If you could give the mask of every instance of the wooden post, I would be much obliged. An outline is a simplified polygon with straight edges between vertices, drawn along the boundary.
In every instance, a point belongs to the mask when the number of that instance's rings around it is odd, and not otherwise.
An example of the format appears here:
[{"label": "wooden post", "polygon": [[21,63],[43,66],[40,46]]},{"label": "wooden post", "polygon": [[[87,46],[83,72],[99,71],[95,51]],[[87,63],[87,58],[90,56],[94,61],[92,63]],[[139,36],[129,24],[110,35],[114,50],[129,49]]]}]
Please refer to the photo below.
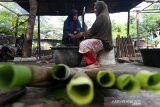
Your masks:
[{"label": "wooden post", "polygon": [[38,51],[39,55],[39,59],[41,59],[41,50],[40,37],[40,16],[38,14],[38,47],[39,53]]},{"label": "wooden post", "polygon": [[23,52],[23,57],[30,57],[32,54],[32,43],[33,35],[35,20],[37,11],[37,7],[38,3],[37,5],[37,0],[29,0],[30,8],[30,12],[28,13],[30,13],[26,29],[26,33],[24,37]]},{"label": "wooden post", "polygon": [[82,27],[85,32],[85,26],[84,19],[85,11],[85,7],[83,8],[82,17]]},{"label": "wooden post", "polygon": [[127,36],[131,35],[130,34],[130,11],[128,11],[128,16],[127,29]]},{"label": "wooden post", "polygon": [[139,22],[139,11],[137,11],[136,14],[137,26],[137,46],[139,50],[140,39],[140,35]]}]

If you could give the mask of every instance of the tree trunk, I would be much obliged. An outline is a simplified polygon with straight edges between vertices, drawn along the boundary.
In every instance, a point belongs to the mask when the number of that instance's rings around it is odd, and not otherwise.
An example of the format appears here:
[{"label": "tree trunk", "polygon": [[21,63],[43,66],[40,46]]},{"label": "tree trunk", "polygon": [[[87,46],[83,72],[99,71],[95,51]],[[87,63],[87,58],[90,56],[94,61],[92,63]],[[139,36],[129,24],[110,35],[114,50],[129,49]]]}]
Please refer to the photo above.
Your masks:
[{"label": "tree trunk", "polygon": [[37,0],[29,0],[30,6],[30,12],[29,19],[27,24],[26,31],[24,39],[23,50],[23,57],[30,57],[32,54],[32,44],[33,34],[35,21],[36,17],[37,7],[38,3],[37,5]]}]

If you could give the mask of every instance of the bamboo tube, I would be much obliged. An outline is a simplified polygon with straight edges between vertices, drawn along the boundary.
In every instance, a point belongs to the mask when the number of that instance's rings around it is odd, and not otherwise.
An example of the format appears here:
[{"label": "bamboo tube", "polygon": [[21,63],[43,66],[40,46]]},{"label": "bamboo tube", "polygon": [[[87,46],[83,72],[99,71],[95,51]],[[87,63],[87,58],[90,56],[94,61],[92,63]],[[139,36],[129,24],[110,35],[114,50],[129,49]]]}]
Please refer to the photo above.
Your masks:
[{"label": "bamboo tube", "polygon": [[140,82],[141,87],[145,89],[151,90],[160,91],[160,73],[158,72],[151,72],[143,70],[141,71],[139,71],[136,75],[136,77]]},{"label": "bamboo tube", "polygon": [[27,66],[31,69],[32,73],[32,78],[30,83],[32,84],[37,83],[43,82],[48,80],[51,76],[51,72],[50,74],[51,68],[49,68],[37,66],[33,65],[35,66],[31,65],[29,65]]},{"label": "bamboo tube", "polygon": [[[68,76],[65,78],[70,78],[79,73],[83,73],[82,72],[86,74],[93,80],[94,84],[94,85],[104,87],[112,87],[113,85],[113,88],[117,88],[123,91],[125,91],[129,93],[135,93],[140,91],[140,84],[138,80],[135,80],[137,79],[133,76],[138,72],[126,72],[122,71],[118,72],[113,72],[110,70],[104,70],[106,69],[101,70],[97,69],[93,70],[80,69],[74,68],[69,68],[68,66],[64,65],[60,65],[61,67],[65,67],[59,71],[58,71],[56,72],[60,72],[60,71],[65,70],[64,74],[70,74],[68,75],[70,76],[66,75]],[[114,77],[117,77],[117,82],[116,79],[116,78]],[[116,81],[116,85],[115,82],[115,80]],[[59,66],[58,64],[57,66]],[[68,73],[65,73],[66,72]]]},{"label": "bamboo tube", "polygon": [[84,105],[88,104],[93,100],[94,96],[94,86],[92,80],[84,73],[80,73],[75,75],[74,75],[70,81],[67,85],[67,93],[70,99],[75,103],[79,105]]},{"label": "bamboo tube", "polygon": [[4,64],[0,66],[0,89],[7,89],[16,87],[21,86],[30,85],[35,83],[39,83],[47,80],[48,78],[49,80],[51,68],[45,68],[37,66],[27,65],[29,66],[23,65],[8,64]]},{"label": "bamboo tube", "polygon": [[32,72],[31,69],[25,66],[20,65],[8,64],[3,64],[0,68],[0,89],[4,90],[7,89],[19,86],[23,86],[27,84],[31,81],[32,76]]},{"label": "bamboo tube", "polygon": [[53,66],[51,70],[51,74],[54,79],[59,80],[64,80],[68,79],[72,70],[71,68],[66,65],[62,64],[57,64],[53,65]]},{"label": "bamboo tube", "polygon": [[[85,71],[83,72],[86,74],[91,78],[94,83],[94,85],[100,87],[98,86],[105,87],[106,88],[111,87],[115,84],[115,80],[116,81],[114,72],[113,72],[110,70],[102,69],[104,70],[99,70]],[[72,74],[76,74],[76,72],[73,73],[72,71]]]},{"label": "bamboo tube", "polygon": [[116,80],[115,75],[111,70],[101,70],[97,73],[96,78],[96,79],[99,85],[103,87],[112,87],[115,83]]},{"label": "bamboo tube", "polygon": [[114,73],[110,70],[94,70],[90,71],[82,70],[78,70],[74,68],[71,68],[66,65],[62,64],[57,64],[53,66],[52,69],[51,73],[53,78],[57,80],[64,80],[70,78],[79,73],[83,73],[82,72],[87,74],[94,82],[97,86],[97,84],[103,87],[110,87],[114,85],[115,81],[115,77]]},{"label": "bamboo tube", "polygon": [[133,75],[129,74],[122,74],[118,76],[116,82],[116,84],[117,88],[123,91],[125,91],[129,93],[135,93],[140,91],[140,86],[139,82]]}]

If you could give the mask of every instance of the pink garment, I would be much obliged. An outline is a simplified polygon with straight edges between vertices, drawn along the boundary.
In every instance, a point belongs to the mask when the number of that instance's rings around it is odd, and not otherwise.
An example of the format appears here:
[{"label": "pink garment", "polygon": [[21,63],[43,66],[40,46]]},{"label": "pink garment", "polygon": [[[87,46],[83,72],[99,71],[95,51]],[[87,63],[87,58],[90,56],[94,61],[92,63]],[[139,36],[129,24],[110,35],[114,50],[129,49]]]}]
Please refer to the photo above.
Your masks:
[{"label": "pink garment", "polygon": [[93,51],[95,54],[104,49],[103,46],[102,42],[100,41],[102,40],[94,39],[87,39],[85,40],[84,40],[80,43],[79,50],[80,53],[86,53],[90,51]]}]

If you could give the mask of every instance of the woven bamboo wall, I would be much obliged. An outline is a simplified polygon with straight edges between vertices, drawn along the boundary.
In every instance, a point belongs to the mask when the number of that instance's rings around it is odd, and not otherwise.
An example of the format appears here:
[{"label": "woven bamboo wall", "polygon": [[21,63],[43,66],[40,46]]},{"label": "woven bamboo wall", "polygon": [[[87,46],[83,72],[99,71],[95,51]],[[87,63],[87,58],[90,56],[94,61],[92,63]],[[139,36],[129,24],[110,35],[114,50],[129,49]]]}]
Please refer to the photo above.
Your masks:
[{"label": "woven bamboo wall", "polygon": [[116,55],[118,57],[135,57],[136,56],[133,44],[132,45],[132,40],[130,36],[126,37],[120,37],[122,38],[118,37],[116,39],[117,52]]}]

